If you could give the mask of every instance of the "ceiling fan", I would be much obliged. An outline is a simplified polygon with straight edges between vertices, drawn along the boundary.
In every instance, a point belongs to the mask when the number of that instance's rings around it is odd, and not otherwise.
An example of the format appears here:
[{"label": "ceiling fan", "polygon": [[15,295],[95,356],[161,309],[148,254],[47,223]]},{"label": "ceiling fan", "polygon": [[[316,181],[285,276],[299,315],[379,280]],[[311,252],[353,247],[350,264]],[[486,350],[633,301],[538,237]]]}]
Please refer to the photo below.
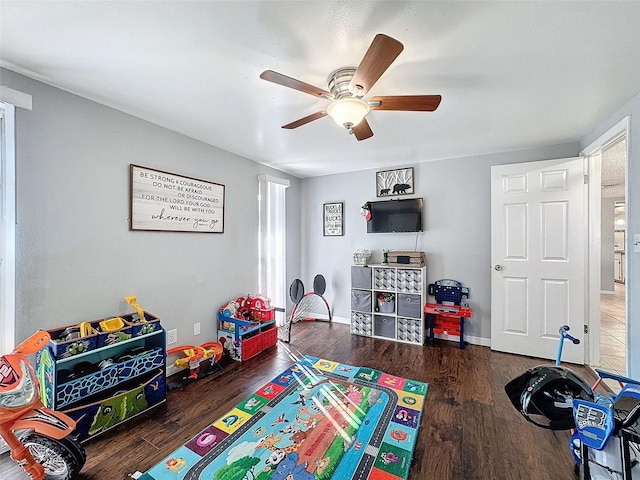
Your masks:
[{"label": "ceiling fan", "polygon": [[358,67],[342,67],[328,75],[328,91],[273,71],[268,69],[260,75],[262,79],[316,96],[330,100],[326,109],[319,111],[283,126],[286,129],[293,129],[328,115],[334,119],[338,125],[344,127],[360,141],[372,137],[373,133],[365,117],[372,110],[419,111],[434,111],[440,105],[441,95],[374,96],[367,100],[363,98],[375,83],[403,50],[402,43],[384,34],[376,35]]}]

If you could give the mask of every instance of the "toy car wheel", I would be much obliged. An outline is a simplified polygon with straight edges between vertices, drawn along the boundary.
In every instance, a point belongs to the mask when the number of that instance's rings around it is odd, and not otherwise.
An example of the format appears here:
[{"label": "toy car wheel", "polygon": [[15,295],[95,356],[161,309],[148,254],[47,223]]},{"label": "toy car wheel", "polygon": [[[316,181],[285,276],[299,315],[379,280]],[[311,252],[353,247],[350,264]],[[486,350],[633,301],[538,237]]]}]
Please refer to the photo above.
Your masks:
[{"label": "toy car wheel", "polygon": [[47,480],[69,480],[79,473],[83,466],[86,460],[86,454],[83,447],[77,442],[69,437],[57,440],[34,433],[30,433],[22,437],[21,441],[29,450],[34,459],[44,467]]}]

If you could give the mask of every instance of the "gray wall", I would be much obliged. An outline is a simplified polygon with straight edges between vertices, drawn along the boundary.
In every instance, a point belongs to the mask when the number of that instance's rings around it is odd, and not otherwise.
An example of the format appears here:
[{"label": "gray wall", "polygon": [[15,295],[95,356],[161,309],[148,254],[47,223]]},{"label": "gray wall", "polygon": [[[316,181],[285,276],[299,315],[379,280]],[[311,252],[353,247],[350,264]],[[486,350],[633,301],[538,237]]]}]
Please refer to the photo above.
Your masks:
[{"label": "gray wall", "polygon": [[[135,294],[143,308],[159,316],[167,329],[178,328],[179,345],[216,340],[215,315],[220,305],[232,298],[257,291],[258,174],[266,173],[289,179],[292,185],[288,190],[288,278],[300,275],[299,218],[300,180],[254,162],[9,71],[1,70],[2,85],[33,95],[33,111],[17,110],[17,286],[16,338],[21,340],[38,328],[51,328],[133,311],[122,297]],[[130,163],[223,184],[226,188],[224,234],[128,231]],[[193,337],[194,322],[201,322],[201,336]]]},{"label": "gray wall", "polygon": [[615,198],[603,198],[601,201],[601,273],[600,290],[604,292],[614,292],[614,208]]},{"label": "gray wall", "polygon": [[[368,201],[376,200],[375,183],[375,170],[304,179],[302,193],[304,211],[308,221],[302,224],[302,238],[303,252],[302,271],[305,279],[312,279],[316,273],[325,274],[328,286],[327,295],[334,307],[334,315],[347,319],[350,315],[350,269],[353,251],[358,248],[366,248],[374,252],[371,263],[381,263],[383,249],[425,251],[427,256],[427,276],[429,283],[445,277],[460,281],[471,290],[470,301],[474,316],[466,325],[468,335],[489,339],[491,330],[490,311],[491,236],[490,231],[490,167],[494,165],[570,157],[578,155],[578,143],[554,146],[546,148],[421,163],[414,166],[416,197],[424,197],[424,233],[378,234],[366,234],[366,221],[360,214],[360,207]],[[345,237],[322,237],[322,203],[337,201],[345,202]]]},{"label": "gray wall", "polygon": [[[122,296],[134,293],[143,307],[161,317],[167,328],[180,328],[179,343],[215,339],[214,312],[227,299],[257,290],[257,174],[268,173],[291,179],[292,187],[288,189],[287,281],[300,276],[308,285],[316,273],[324,273],[336,317],[349,318],[349,268],[355,248],[368,248],[376,252],[372,262],[380,262],[382,248],[426,250],[429,282],[446,277],[458,279],[470,288],[474,316],[468,327],[468,335],[489,339],[490,331],[490,166],[495,165],[574,156],[626,116],[632,115],[629,139],[627,217],[628,356],[630,376],[640,377],[640,294],[640,254],[633,252],[633,235],[640,233],[640,124],[632,120],[640,115],[640,92],[577,143],[523,151],[414,164],[416,194],[426,200],[424,234],[367,234],[365,223],[359,212],[361,204],[375,199],[375,170],[301,180],[68,93],[5,70],[0,70],[3,85],[33,95],[33,111],[17,110],[17,340],[24,338],[36,328],[49,328],[130,311]],[[226,184],[225,234],[128,232],[128,167],[132,163]],[[322,203],[345,201],[345,237],[322,237]],[[191,335],[193,322],[202,322],[202,335],[195,339]],[[300,210],[306,221],[300,223]]]},{"label": "gray wall", "polygon": [[628,328],[627,333],[627,349],[628,375],[635,378],[640,378],[640,253],[633,251],[633,234],[640,234],[640,124],[638,120],[640,116],[640,91],[610,117],[594,127],[593,131],[580,140],[580,148],[585,148],[592,143],[626,117],[631,116],[628,143],[628,169],[627,182],[628,190],[626,199],[627,219],[626,251],[627,265],[626,279]]}]

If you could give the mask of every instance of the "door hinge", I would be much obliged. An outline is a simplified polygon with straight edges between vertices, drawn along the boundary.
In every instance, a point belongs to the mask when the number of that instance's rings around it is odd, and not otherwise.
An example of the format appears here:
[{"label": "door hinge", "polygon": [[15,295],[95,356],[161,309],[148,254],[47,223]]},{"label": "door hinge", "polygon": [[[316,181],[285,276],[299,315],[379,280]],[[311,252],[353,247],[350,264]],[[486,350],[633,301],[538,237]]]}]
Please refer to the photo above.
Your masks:
[{"label": "door hinge", "polygon": [[588,184],[589,182],[589,175],[585,174],[584,177],[584,184]]},{"label": "door hinge", "polygon": [[585,324],[584,327],[584,334],[588,334],[589,332],[588,325]]}]

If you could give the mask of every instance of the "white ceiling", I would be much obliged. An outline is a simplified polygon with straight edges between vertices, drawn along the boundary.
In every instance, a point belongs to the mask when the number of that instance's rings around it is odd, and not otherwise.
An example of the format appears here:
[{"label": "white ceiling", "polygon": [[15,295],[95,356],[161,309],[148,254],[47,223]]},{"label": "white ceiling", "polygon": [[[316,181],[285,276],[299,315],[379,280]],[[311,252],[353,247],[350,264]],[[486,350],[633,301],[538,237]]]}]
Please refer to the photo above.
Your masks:
[{"label": "white ceiling", "polygon": [[[305,2],[185,1],[85,2],[0,0],[0,65],[237,154],[303,177],[511,150],[576,141],[640,90],[640,2],[559,2],[315,1]],[[337,67],[358,64],[376,33],[384,33],[403,42],[405,49],[367,95],[440,94],[444,97],[436,113],[373,111],[367,117],[375,136],[360,142],[325,117],[294,130],[285,130],[279,127],[324,108],[328,101],[259,79],[261,71],[270,69],[326,89],[326,76]]]}]

